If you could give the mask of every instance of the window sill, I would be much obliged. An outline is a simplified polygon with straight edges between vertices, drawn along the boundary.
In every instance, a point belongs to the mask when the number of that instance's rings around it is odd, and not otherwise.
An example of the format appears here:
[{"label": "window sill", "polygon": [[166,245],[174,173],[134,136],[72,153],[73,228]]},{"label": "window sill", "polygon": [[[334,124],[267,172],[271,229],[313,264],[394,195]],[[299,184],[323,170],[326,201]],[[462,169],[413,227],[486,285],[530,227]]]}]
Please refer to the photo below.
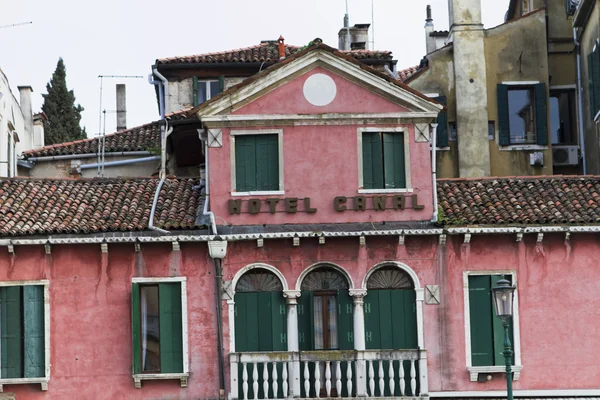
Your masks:
[{"label": "window sill", "polygon": [[41,391],[48,391],[48,386],[49,378],[43,377],[45,378],[18,378],[0,379],[0,393],[4,392],[3,391],[3,385],[29,384],[41,384]]},{"label": "window sill", "polygon": [[188,373],[159,373],[155,374],[133,374],[133,378],[136,389],[141,389],[143,380],[180,380],[180,384],[182,388],[188,387],[187,386],[189,375]]},{"label": "window sill", "polygon": [[[478,374],[505,373],[507,367],[503,366],[472,366],[467,368],[470,375],[470,381],[477,382],[478,378]],[[518,381],[520,377],[520,373],[523,367],[522,365],[513,365],[512,367],[513,377],[513,381]]]},{"label": "window sill", "polygon": [[358,189],[358,193],[363,194],[378,194],[397,193],[413,193],[413,189],[409,188],[404,188],[406,189]]},{"label": "window sill", "polygon": [[248,196],[257,196],[278,195],[285,195],[285,191],[281,190],[276,190],[278,191],[261,191],[239,192],[231,192],[231,196],[235,197]]},{"label": "window sill", "polygon": [[448,146],[446,147],[436,147],[436,151],[450,151],[451,148]]},{"label": "window sill", "polygon": [[511,145],[507,146],[500,146],[499,149],[501,151],[538,151],[547,150],[549,146],[531,145]]}]

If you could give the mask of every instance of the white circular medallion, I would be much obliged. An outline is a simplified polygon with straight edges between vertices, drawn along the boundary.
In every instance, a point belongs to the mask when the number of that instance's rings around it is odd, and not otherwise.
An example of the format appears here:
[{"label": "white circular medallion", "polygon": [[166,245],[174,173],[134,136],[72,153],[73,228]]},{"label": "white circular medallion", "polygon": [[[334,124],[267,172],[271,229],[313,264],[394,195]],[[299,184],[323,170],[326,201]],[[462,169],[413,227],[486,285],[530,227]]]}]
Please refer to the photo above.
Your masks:
[{"label": "white circular medallion", "polygon": [[327,75],[321,73],[317,73],[309,77],[305,82],[303,88],[303,93],[306,100],[311,104],[315,106],[324,106],[330,104],[335,99],[337,92],[337,88],[333,79]]}]

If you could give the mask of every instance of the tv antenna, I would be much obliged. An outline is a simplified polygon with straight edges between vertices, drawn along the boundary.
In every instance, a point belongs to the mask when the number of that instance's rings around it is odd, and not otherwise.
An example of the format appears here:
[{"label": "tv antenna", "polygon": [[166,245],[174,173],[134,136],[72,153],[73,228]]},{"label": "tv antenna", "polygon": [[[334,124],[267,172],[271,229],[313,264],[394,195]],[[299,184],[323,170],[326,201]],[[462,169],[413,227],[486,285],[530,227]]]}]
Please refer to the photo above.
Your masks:
[{"label": "tv antenna", "polygon": [[33,23],[33,21],[29,21],[27,22],[23,22],[12,24],[4,25],[0,25],[0,29],[3,28],[7,28],[19,26],[31,24]]},{"label": "tv antenna", "polygon": [[106,129],[106,110],[102,106],[103,82],[103,78],[130,79],[139,79],[144,78],[144,76],[126,75],[98,75],[98,78],[100,78],[100,91],[99,114],[98,145],[97,156],[98,160],[97,165],[98,163],[97,177],[104,176],[105,143]]}]

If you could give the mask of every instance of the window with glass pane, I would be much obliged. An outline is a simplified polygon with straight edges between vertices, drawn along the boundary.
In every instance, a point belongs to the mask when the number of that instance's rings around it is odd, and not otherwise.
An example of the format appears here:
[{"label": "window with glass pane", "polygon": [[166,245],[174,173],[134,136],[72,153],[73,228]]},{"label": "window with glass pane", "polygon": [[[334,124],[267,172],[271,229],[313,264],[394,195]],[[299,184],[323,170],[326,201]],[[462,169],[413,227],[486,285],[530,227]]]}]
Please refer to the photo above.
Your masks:
[{"label": "window with glass pane", "polygon": [[134,283],[132,291],[132,326],[134,357],[134,373],[183,373],[183,350],[181,284],[177,282],[160,282],[156,284],[142,284]]},{"label": "window with glass pane", "polygon": [[550,122],[552,145],[577,145],[577,137],[575,121],[575,110],[574,91],[550,91]]},{"label": "window with glass pane", "polygon": [[33,378],[45,376],[45,326],[44,285],[28,285],[26,286],[14,286],[0,287],[0,378]]},{"label": "window with glass pane", "polygon": [[533,90],[528,88],[520,89],[510,89],[508,92],[510,127],[510,140],[511,144],[536,144],[535,118],[534,98]]}]

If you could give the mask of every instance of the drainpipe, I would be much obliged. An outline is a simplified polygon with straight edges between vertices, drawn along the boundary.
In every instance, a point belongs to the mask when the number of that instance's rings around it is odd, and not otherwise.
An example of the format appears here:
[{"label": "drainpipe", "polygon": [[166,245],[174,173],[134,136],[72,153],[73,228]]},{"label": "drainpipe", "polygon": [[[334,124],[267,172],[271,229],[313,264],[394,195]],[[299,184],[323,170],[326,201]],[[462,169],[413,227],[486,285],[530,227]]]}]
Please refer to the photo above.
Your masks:
[{"label": "drainpipe", "polygon": [[[160,181],[155,192],[153,204],[150,215],[148,228],[163,234],[169,234],[170,232],[154,226],[153,223],[158,198],[166,177],[166,139],[173,129],[168,127],[168,124],[165,118],[165,102],[168,101],[168,82],[166,78],[158,72],[157,67],[153,66],[152,70],[153,72],[149,80],[151,84],[159,85],[159,104],[161,119],[165,123],[161,125],[161,158]],[[153,76],[159,77],[160,81],[154,81]]]},{"label": "drainpipe", "polygon": [[206,137],[207,133],[203,130],[198,130],[201,139],[204,143],[205,149],[204,153],[205,157],[205,198],[203,210],[203,215],[209,217],[211,231],[213,235],[218,235],[215,217],[213,212],[209,210],[210,193],[209,176],[209,168],[208,141]]},{"label": "drainpipe", "polygon": [[222,311],[221,307],[222,301],[222,259],[226,256],[227,246],[227,241],[223,240],[217,235],[214,240],[208,242],[209,255],[212,258],[215,271],[215,293],[217,324],[217,348],[219,371],[219,399],[225,399],[225,381],[223,343],[223,330]]},{"label": "drainpipe", "polygon": [[436,152],[437,148],[436,144],[437,136],[437,123],[431,124],[432,129],[431,140],[431,144],[432,176],[433,203],[433,209],[432,222],[437,222],[438,218],[438,209],[437,186],[436,161]]},{"label": "drainpipe", "polygon": [[587,173],[587,166],[585,154],[585,147],[583,109],[583,94],[581,67],[581,47],[577,37],[577,28],[573,28],[573,35],[575,44],[577,59],[577,80],[579,125],[580,145],[583,169],[583,174],[586,175]]}]

